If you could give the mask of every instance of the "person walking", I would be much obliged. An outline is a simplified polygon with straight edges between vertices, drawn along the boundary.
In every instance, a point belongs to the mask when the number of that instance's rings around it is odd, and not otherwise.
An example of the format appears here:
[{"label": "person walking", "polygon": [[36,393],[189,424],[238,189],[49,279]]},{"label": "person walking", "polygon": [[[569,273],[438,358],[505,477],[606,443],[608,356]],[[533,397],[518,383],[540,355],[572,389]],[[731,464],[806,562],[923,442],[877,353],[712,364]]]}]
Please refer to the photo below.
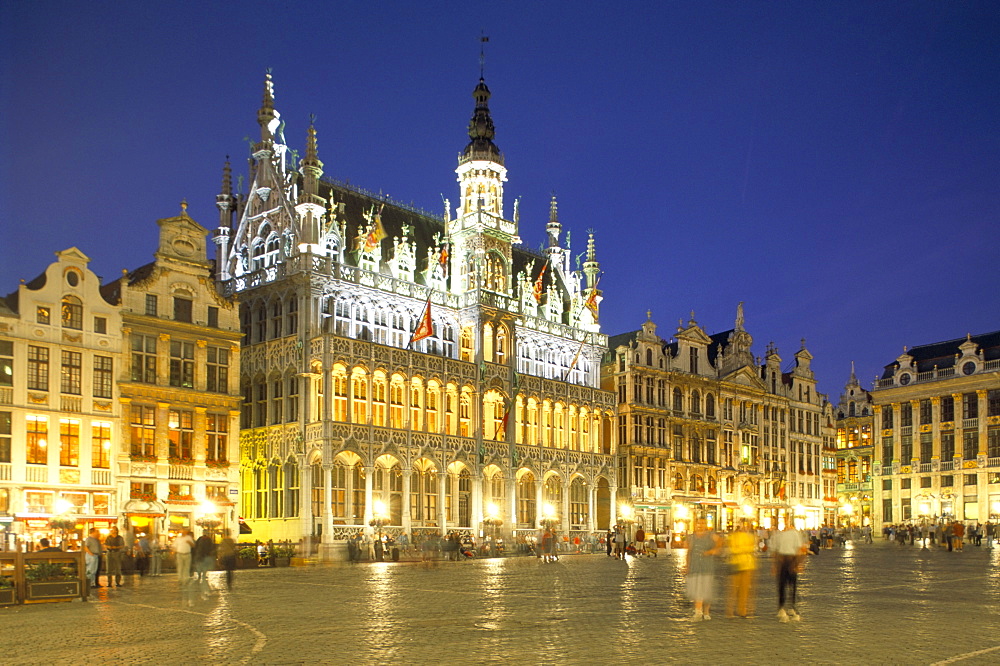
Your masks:
[{"label": "person walking", "polygon": [[96,528],[92,528],[84,543],[85,563],[85,568],[88,584],[95,588],[101,587],[98,581],[98,576],[100,559],[102,552],[102,546],[100,538],[100,531]]},{"label": "person walking", "polygon": [[150,551],[149,572],[150,576],[161,576],[163,547],[159,535],[155,535],[149,542]]},{"label": "person walking", "polygon": [[113,585],[122,586],[122,562],[124,554],[125,542],[117,527],[111,527],[109,536],[104,540],[104,547],[107,552],[108,568],[107,572],[108,588]]},{"label": "person walking", "polygon": [[172,549],[175,555],[178,580],[182,586],[186,586],[191,578],[192,550],[194,545],[194,541],[189,530],[184,529],[180,532],[173,542]]},{"label": "person walking", "polygon": [[722,549],[722,540],[708,529],[707,521],[702,517],[695,521],[695,529],[689,540],[686,576],[686,587],[687,595],[694,605],[693,621],[711,620],[710,609],[714,594],[714,582],[716,566],[716,556],[720,554]]},{"label": "person walking", "polygon": [[749,616],[749,600],[753,579],[757,566],[755,553],[757,549],[756,538],[747,519],[742,519],[737,530],[730,533],[726,544],[729,555],[728,562],[730,569],[730,592],[727,605],[726,616],[731,618],[737,616],[744,618]]},{"label": "person walking", "polygon": [[640,525],[636,528],[634,544],[635,542],[636,555],[637,557],[645,554],[645,548],[646,534],[642,526]]},{"label": "person walking", "polygon": [[234,569],[236,568],[237,548],[235,541],[231,537],[227,536],[222,539],[218,547],[218,552],[220,563],[225,572],[226,585],[228,590],[232,590],[234,581]]},{"label": "person walking", "polygon": [[215,562],[217,546],[207,530],[205,530],[195,543],[192,552],[193,565],[197,576],[198,583],[207,583],[207,573],[211,569]]},{"label": "person walking", "polygon": [[151,554],[151,549],[150,542],[145,533],[141,533],[135,544],[134,552],[136,567],[140,577],[144,577],[149,569],[149,565]]},{"label": "person walking", "polygon": [[798,621],[802,618],[796,609],[797,587],[797,576],[801,569],[803,559],[807,552],[807,544],[801,532],[795,528],[792,516],[787,516],[785,529],[778,532],[772,537],[771,550],[773,554],[773,573],[777,579],[779,611],[777,615],[779,622]]}]

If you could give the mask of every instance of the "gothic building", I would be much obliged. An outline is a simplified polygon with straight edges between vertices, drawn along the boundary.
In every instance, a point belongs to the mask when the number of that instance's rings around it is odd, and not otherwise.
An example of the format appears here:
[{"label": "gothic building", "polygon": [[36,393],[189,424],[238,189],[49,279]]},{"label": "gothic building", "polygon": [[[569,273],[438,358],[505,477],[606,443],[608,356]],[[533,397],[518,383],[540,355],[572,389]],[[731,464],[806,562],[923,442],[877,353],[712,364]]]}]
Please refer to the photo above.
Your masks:
[{"label": "gothic building", "polygon": [[875,512],[875,524],[946,519],[983,522],[1000,517],[1000,331],[908,348],[895,360],[887,365],[871,393],[878,440],[873,468],[879,484]]},{"label": "gothic building", "polygon": [[602,370],[602,386],[616,392],[618,405],[618,437],[621,466],[618,482],[623,500],[634,504],[636,517],[647,531],[679,535],[688,531],[695,516],[705,516],[714,528],[728,528],[744,516],[765,527],[775,526],[789,513],[806,525],[816,525],[827,518],[833,489],[825,489],[822,478],[821,447],[833,445],[826,397],[816,392],[810,353],[802,345],[789,372],[783,372],[777,350],[770,345],[762,364],[751,353],[752,338],[744,327],[743,303],[739,304],[734,328],[711,336],[693,319],[680,323],[670,341],[656,335],[656,325],[649,317],[640,330],[613,336]]},{"label": "gothic building", "polygon": [[564,238],[555,199],[550,204],[546,247],[538,253],[521,245],[518,203],[509,216],[505,209],[506,170],[488,105],[490,92],[482,78],[475,89],[468,143],[457,159],[458,203],[437,216],[323,177],[315,127],[308,127],[304,157],[297,164],[284,136],[269,74],[258,114],[260,140],[253,145],[248,195],[233,194],[228,162],[219,196],[218,277],[223,291],[240,299],[243,333],[241,381],[244,398],[240,442],[243,514],[259,539],[320,537],[325,555],[334,556],[346,537],[378,521],[384,533],[440,533],[452,529],[481,530],[485,519],[502,522],[504,532],[536,529],[542,515],[557,519],[568,533],[606,527],[614,511],[610,499],[615,489],[612,395],[599,389],[599,361],[607,342],[596,319],[602,297],[593,236],[588,241],[584,265],[572,267],[568,233]]},{"label": "gothic building", "polygon": [[873,516],[873,496],[872,465],[874,457],[873,420],[872,398],[869,392],[862,388],[856,376],[852,362],[851,374],[838,403],[835,414],[836,438],[836,493],[838,504],[838,524],[854,526],[871,525]]}]

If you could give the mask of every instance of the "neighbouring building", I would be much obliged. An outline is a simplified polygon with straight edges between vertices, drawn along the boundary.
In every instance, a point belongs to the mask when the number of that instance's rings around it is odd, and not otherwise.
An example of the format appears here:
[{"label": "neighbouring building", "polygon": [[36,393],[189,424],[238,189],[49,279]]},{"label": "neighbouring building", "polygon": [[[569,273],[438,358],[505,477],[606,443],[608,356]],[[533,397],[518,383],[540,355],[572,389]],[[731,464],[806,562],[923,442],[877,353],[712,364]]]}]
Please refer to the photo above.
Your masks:
[{"label": "neighbouring building", "polygon": [[233,194],[228,162],[219,196],[218,279],[223,291],[240,299],[243,337],[240,465],[243,513],[257,538],[319,540],[324,556],[340,556],[346,539],[362,529],[417,536],[460,530],[510,537],[537,531],[540,518],[556,520],[563,533],[588,534],[614,521],[616,481],[612,394],[599,389],[599,362],[608,342],[597,321],[601,296],[594,238],[587,239],[582,267],[572,265],[568,232],[564,237],[554,198],[538,225],[547,233],[547,246],[536,252],[521,245],[519,203],[507,214],[503,195],[508,172],[496,143],[485,81],[476,85],[468,143],[457,159],[458,205],[445,201],[442,217],[324,177],[314,127],[308,127],[304,157],[299,163],[285,141],[268,74],[258,115],[261,139],[254,143],[248,195]]},{"label": "neighbouring building", "polygon": [[950,519],[981,523],[1000,517],[1000,331],[908,348],[894,361],[887,365],[871,393],[877,440],[874,467],[878,498],[875,504],[875,524]]},{"label": "neighbouring building", "polygon": [[776,348],[770,344],[762,363],[751,354],[752,337],[744,328],[743,303],[739,304],[734,328],[710,336],[693,318],[680,322],[671,340],[661,338],[649,316],[640,330],[613,336],[602,370],[602,386],[616,393],[618,405],[618,440],[621,454],[619,484],[622,499],[634,504],[636,517],[646,530],[678,537],[689,531],[696,516],[705,516],[713,527],[727,529],[744,516],[765,527],[774,527],[790,513],[806,526],[817,526],[830,517],[834,504],[832,467],[824,477],[821,448],[833,448],[832,413],[824,395],[818,393],[810,365],[812,357],[803,345],[790,372],[783,372]]},{"label": "neighbouring building", "polygon": [[159,220],[160,238],[154,261],[105,285],[88,267],[90,259],[75,247],[60,252],[43,274],[0,301],[0,522],[10,547],[14,534],[34,544],[43,536],[78,540],[91,526],[105,531],[116,525],[126,533],[150,532],[167,537],[182,529],[202,526],[235,533],[238,526],[238,446],[240,326],[236,303],[219,295],[206,250],[206,230],[188,217],[183,206],[180,216]]},{"label": "neighbouring building", "polygon": [[207,230],[187,215],[185,203],[179,216],[159,220],[159,242],[154,261],[129,272],[104,287],[104,295],[119,306],[121,319],[120,339],[125,354],[116,376],[122,418],[121,443],[113,458],[120,512],[126,527],[170,537],[182,529],[210,528],[235,534],[238,527],[238,421],[241,399],[238,374],[240,363],[240,325],[236,302],[219,295],[206,249]]},{"label": "neighbouring building", "polygon": [[55,253],[57,258],[43,273],[0,300],[0,534],[5,548],[12,548],[15,534],[30,542],[60,533],[72,542],[91,527],[106,529],[117,522],[118,500],[111,465],[119,445],[119,409],[115,379],[121,360],[121,322],[117,305],[102,294],[100,278],[88,268],[90,259],[75,247]]},{"label": "neighbouring building", "polygon": [[836,476],[837,524],[841,526],[857,526],[872,525],[873,507],[872,467],[874,456],[873,421],[872,401],[869,392],[862,388],[856,376],[852,362],[851,374],[838,403],[835,414],[836,439],[835,462]]}]

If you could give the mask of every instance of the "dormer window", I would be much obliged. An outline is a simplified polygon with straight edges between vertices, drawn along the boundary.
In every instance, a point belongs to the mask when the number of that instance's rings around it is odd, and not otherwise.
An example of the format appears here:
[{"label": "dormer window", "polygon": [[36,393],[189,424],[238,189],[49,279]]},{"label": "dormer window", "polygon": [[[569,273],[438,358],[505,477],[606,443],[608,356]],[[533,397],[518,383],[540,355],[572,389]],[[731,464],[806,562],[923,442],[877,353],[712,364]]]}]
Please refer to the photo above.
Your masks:
[{"label": "dormer window", "polygon": [[689,350],[689,369],[690,373],[694,374],[698,374],[698,349],[692,346]]}]

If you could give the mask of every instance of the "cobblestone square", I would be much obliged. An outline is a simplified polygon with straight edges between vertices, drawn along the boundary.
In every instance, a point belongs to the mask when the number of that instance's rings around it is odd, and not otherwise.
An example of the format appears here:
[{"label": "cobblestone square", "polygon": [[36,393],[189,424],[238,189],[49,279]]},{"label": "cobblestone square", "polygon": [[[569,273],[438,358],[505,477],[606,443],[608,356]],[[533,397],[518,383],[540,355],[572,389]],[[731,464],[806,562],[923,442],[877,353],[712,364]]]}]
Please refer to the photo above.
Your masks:
[{"label": "cobblestone square", "polygon": [[712,621],[692,623],[681,571],[685,551],[661,551],[658,558],[615,560],[602,555],[567,555],[551,565],[532,558],[486,559],[428,565],[414,562],[330,565],[239,571],[233,592],[227,592],[220,574],[213,574],[210,593],[203,596],[193,584],[181,592],[174,576],[134,579],[122,588],[101,588],[92,601],[0,608],[2,661],[10,664],[96,662],[183,664],[195,662],[289,664],[310,662],[411,664],[447,662],[550,663],[733,663],[737,662],[991,664],[1000,660],[1000,607],[997,603],[1000,550],[967,546],[963,553],[878,542],[825,551],[809,559],[799,585],[801,622],[781,624],[775,618],[776,602],[769,557],[760,557],[754,618],[725,619],[724,586],[720,578]]}]

